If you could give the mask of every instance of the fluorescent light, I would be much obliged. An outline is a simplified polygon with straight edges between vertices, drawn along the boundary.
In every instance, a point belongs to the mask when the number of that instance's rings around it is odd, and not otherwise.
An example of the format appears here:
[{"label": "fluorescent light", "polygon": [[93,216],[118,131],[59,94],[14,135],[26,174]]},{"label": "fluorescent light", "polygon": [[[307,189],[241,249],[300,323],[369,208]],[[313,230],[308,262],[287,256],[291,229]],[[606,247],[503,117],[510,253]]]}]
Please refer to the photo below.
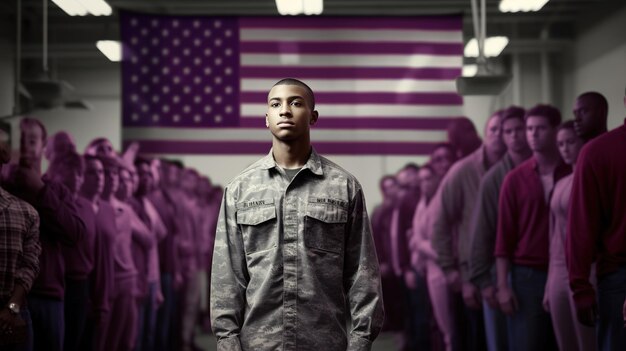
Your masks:
[{"label": "fluorescent light", "polygon": [[478,68],[476,64],[465,64],[467,65],[463,65],[462,72],[462,76],[465,77],[471,77],[475,76],[478,70]]},{"label": "fluorescent light", "polygon": [[85,7],[92,15],[99,16],[103,15],[108,16],[112,14],[112,9],[106,1],[102,0],[80,0]]},{"label": "fluorescent light", "polygon": [[117,62],[121,61],[122,55],[122,50],[120,41],[105,40],[101,40],[96,43],[97,48],[107,57],[110,61]]},{"label": "fluorescent light", "polygon": [[311,15],[318,15],[322,13],[323,9],[323,0],[275,0],[278,12],[282,15],[298,15],[302,14]]},{"label": "fluorescent light", "polygon": [[[486,38],[484,47],[484,51],[485,57],[495,57],[499,55],[507,45],[509,41],[507,37],[501,36],[492,37]],[[464,51],[464,57],[478,57],[478,44],[476,39],[472,38],[466,45]]]},{"label": "fluorescent light", "polygon": [[303,1],[304,13],[306,15],[320,15],[323,11],[323,0],[305,0]]},{"label": "fluorescent light", "polygon": [[501,0],[499,6],[500,12],[535,12],[540,10],[549,0]]},{"label": "fluorescent light", "polygon": [[87,14],[87,11],[83,5],[77,0],[52,0],[55,4],[70,16],[83,16]]},{"label": "fluorescent light", "polygon": [[297,15],[302,13],[304,5],[302,0],[275,0],[276,4],[279,14],[284,15]]}]

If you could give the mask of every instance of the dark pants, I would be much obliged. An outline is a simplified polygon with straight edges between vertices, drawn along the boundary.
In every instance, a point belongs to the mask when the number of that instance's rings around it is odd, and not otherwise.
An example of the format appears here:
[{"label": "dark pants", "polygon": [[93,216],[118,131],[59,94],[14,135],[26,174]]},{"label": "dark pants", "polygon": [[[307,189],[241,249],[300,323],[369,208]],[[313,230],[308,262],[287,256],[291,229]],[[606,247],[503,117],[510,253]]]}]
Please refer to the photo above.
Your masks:
[{"label": "dark pants", "polygon": [[431,350],[431,320],[433,319],[429,295],[426,280],[424,277],[416,273],[416,288],[412,289],[406,288],[408,308],[408,317],[407,330],[408,344],[409,350]]},{"label": "dark pants", "polygon": [[149,281],[147,296],[138,304],[138,318],[137,341],[134,350],[139,351],[143,350],[150,351],[154,350],[156,321],[156,309],[157,283],[150,283]]},{"label": "dark pants", "polygon": [[626,350],[626,331],[623,326],[622,308],[626,299],[626,265],[620,267],[618,270],[609,274],[598,278],[598,305],[599,319],[597,331],[599,350]]},{"label": "dark pants", "polygon": [[72,280],[66,278],[65,301],[64,305],[65,321],[65,327],[64,350],[67,351],[81,350],[81,341],[85,331],[87,317],[89,286],[88,280]]},{"label": "dark pants", "polygon": [[64,314],[64,302],[55,299],[37,296],[28,296],[28,302],[32,320],[34,343],[34,351],[62,351],[64,342],[65,321]]},{"label": "dark pants", "polygon": [[172,335],[171,326],[175,304],[172,275],[168,273],[161,274],[161,289],[164,300],[157,312],[156,333],[156,338],[155,343],[157,351],[163,351],[170,350],[170,336]]},{"label": "dark pants", "polygon": [[547,277],[547,272],[520,265],[512,265],[509,277],[510,284],[517,298],[518,304],[518,309],[514,315],[507,317],[507,325],[509,337],[509,350],[514,351],[538,351],[543,350],[550,351],[558,349],[554,335],[551,321],[550,314],[545,311],[542,304]]}]

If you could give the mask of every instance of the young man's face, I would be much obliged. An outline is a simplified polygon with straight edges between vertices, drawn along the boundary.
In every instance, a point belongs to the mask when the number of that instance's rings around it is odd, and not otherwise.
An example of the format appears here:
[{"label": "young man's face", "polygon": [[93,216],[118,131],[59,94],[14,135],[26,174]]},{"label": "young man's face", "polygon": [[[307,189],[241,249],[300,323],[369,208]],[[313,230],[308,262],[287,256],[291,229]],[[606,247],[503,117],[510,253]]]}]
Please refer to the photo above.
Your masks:
[{"label": "young man's face", "polygon": [[600,114],[601,112],[597,101],[591,97],[587,96],[583,96],[576,99],[573,110],[574,118],[574,127],[577,135],[582,138],[589,138],[596,134],[603,119]]},{"label": "young man's face", "polygon": [[432,197],[436,191],[439,183],[439,179],[437,175],[433,173],[430,169],[426,168],[421,168],[418,173],[418,179],[420,186],[421,193],[428,198]]},{"label": "young man's face", "polygon": [[94,159],[90,159],[85,162],[85,170],[83,178],[82,191],[88,196],[99,195],[103,192],[105,182],[104,177],[104,170],[102,164],[99,160]]},{"label": "young man's face", "polygon": [[487,149],[494,152],[499,152],[504,151],[504,146],[501,135],[500,124],[501,118],[497,115],[492,115],[489,119],[485,127],[485,136],[484,143]]},{"label": "young man's face", "polygon": [[547,118],[540,116],[529,116],[526,121],[526,133],[527,139],[530,149],[534,152],[543,152],[548,150],[554,146],[556,141],[555,127],[551,126]]},{"label": "young man's face", "polygon": [[20,149],[21,157],[30,161],[40,160],[43,154],[44,144],[43,136],[43,132],[41,128],[37,125],[32,124],[23,128],[21,138],[21,145]]},{"label": "young man's face", "polygon": [[141,193],[141,194],[145,194],[151,191],[153,187],[154,183],[153,175],[149,165],[145,163],[141,163],[137,168],[138,180],[138,184],[137,191]]},{"label": "young man's face", "polygon": [[277,85],[272,88],[268,96],[268,109],[266,115],[266,125],[270,130],[274,138],[284,142],[297,140],[309,133],[310,126],[316,122],[318,116],[317,111],[313,111],[312,98],[303,87],[295,85]]},{"label": "young man's face", "polygon": [[443,177],[447,172],[454,162],[454,156],[452,152],[449,148],[444,147],[440,147],[435,149],[431,155],[430,163],[439,177]]},{"label": "young man's face", "polygon": [[54,177],[69,189],[72,194],[77,193],[82,185],[83,181],[83,174],[80,169],[76,168],[68,167],[62,167],[57,170],[59,172]]},{"label": "young man's face", "polygon": [[502,135],[503,141],[508,150],[518,153],[523,151],[528,148],[528,144],[526,138],[525,129],[525,125],[523,120],[518,118],[510,118],[505,120],[502,124]]},{"label": "young man's face", "polygon": [[113,166],[109,166],[104,168],[104,188],[102,193],[108,195],[114,194],[118,191],[119,185],[119,169]]}]

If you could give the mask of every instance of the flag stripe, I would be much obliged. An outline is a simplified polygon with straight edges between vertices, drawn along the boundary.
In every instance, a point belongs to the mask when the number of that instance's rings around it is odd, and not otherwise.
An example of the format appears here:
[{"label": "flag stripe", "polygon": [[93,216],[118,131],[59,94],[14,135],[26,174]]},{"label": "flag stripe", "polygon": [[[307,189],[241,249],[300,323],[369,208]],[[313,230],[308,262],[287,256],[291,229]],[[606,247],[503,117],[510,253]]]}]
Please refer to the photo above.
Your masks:
[{"label": "flag stripe", "polygon": [[292,42],[260,41],[256,42],[241,42],[240,49],[242,53],[251,53],[258,54],[269,53],[292,54],[351,54],[355,55],[360,54],[419,54],[442,55],[453,55],[457,56],[459,51],[463,49],[463,43],[431,43],[409,42],[370,42],[366,43],[352,42],[327,42],[323,41],[309,42],[296,41]]},{"label": "flag stripe", "polygon": [[[407,130],[445,130],[450,122],[455,118],[459,118],[460,116],[455,117],[411,118],[392,118],[388,117],[370,118],[359,118],[355,117],[343,118],[327,118],[323,115],[318,121],[315,128],[336,129],[387,129],[394,130],[398,129]],[[242,118],[240,125],[243,128],[266,128],[265,123],[265,119],[260,117],[253,118]]]},{"label": "flag stripe", "polygon": [[[463,101],[461,97],[456,93],[389,93],[385,92],[367,93],[343,92],[322,92],[315,94],[316,101],[322,104],[361,104],[368,103],[372,104],[413,105],[462,105]],[[261,92],[241,92],[240,97],[242,103],[266,103],[268,98],[268,94]]]},{"label": "flag stripe", "polygon": [[459,68],[462,64],[462,57],[458,56],[443,56],[418,54],[406,55],[324,55],[302,54],[241,54],[239,63],[243,66],[253,65],[272,66],[339,67],[370,67],[374,66],[383,67],[430,68],[436,67],[445,68]]},{"label": "flag stripe", "polygon": [[[456,92],[455,82],[450,80],[430,80],[408,79],[308,79],[307,83],[316,93],[325,92],[345,91],[360,92],[380,92],[403,93],[432,92]],[[241,80],[241,90],[249,92],[254,91],[267,93],[269,87],[276,83],[276,79],[249,79],[245,78]]]},{"label": "flag stripe", "polygon": [[452,31],[407,30],[392,30],[382,29],[378,30],[358,29],[329,29],[319,28],[315,30],[311,29],[292,29],[288,30],[280,29],[242,29],[240,33],[240,38],[241,42],[257,41],[274,41],[278,42],[309,41],[324,41],[331,42],[338,41],[342,42],[346,41],[359,42],[405,42],[411,38],[416,42],[451,43],[463,43],[463,37],[462,32]]},{"label": "flag stripe", "polygon": [[[141,142],[141,152],[149,154],[186,154],[190,155],[207,154],[229,154],[233,155],[250,154],[266,154],[271,147],[271,141],[259,142],[224,141],[180,141],[146,140]],[[312,143],[317,152],[324,154],[341,155],[424,155],[432,152],[438,142],[358,142],[319,142],[313,141]],[[124,148],[128,147],[132,140],[125,139]]]},{"label": "flag stripe", "polygon": [[245,78],[271,78],[276,80],[276,77],[298,77],[302,79],[355,79],[359,78],[366,79],[422,79],[445,80],[453,80],[460,76],[462,72],[461,67],[447,68],[410,68],[388,67],[317,67],[315,64],[308,67],[287,67],[265,66],[254,64],[252,65],[244,66],[240,68],[240,74]]},{"label": "flag stripe", "polygon": [[[125,131],[128,138],[137,140],[148,139],[154,139],[176,141],[176,140],[215,141],[224,141],[241,140],[246,142],[253,141],[265,141],[271,139],[271,135],[268,129],[252,128],[253,129],[241,128],[224,128],[217,130],[210,128],[168,128],[164,127],[152,128],[146,130],[130,127]],[[432,142],[441,140],[445,135],[445,131],[401,130],[380,130],[368,129],[354,130],[347,134],[344,130],[324,129],[313,127],[311,131],[312,139],[318,141],[336,141],[340,140],[348,142],[375,141],[380,142],[391,141],[389,140],[408,142],[418,140]]]},{"label": "flag stripe", "polygon": [[[344,117],[365,118],[373,117],[377,118],[381,116],[412,118],[421,116],[444,117],[462,115],[462,106],[458,105],[444,105],[440,106],[434,105],[402,105],[380,104],[317,104],[316,109],[320,112],[321,116],[328,117]],[[259,104],[248,104],[241,104],[241,118],[256,117],[263,116],[267,110],[267,103]]]},{"label": "flag stripe", "polygon": [[335,28],[358,29],[416,29],[462,31],[462,23],[457,16],[420,17],[395,17],[391,18],[369,17],[359,17],[355,18],[339,17],[314,17],[310,18],[298,16],[299,17],[281,17],[279,22],[275,17],[243,17],[239,19],[240,28],[278,28],[283,29],[306,28],[318,30],[321,28]]}]

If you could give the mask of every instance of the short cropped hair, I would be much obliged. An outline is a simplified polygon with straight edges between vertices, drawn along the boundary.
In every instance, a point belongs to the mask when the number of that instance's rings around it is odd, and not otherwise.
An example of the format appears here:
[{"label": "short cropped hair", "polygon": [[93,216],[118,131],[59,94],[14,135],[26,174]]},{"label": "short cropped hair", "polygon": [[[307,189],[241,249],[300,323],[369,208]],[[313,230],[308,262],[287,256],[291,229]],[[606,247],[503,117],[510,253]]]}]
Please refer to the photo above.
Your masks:
[{"label": "short cropped hair", "polygon": [[315,106],[315,97],[313,91],[308,85],[301,81],[297,79],[293,78],[285,78],[280,80],[272,86],[285,85],[294,85],[299,86],[305,89],[309,95],[311,104],[311,109],[314,110]]},{"label": "short cropped hair", "polygon": [[591,92],[587,92],[583,93],[577,97],[577,99],[584,98],[588,98],[592,99],[597,102],[598,106],[603,112],[604,116],[602,117],[606,118],[608,114],[608,110],[609,108],[607,99],[600,93],[593,91],[589,91]]},{"label": "short cropped hair", "polygon": [[83,174],[85,169],[85,163],[82,156],[77,153],[73,151],[69,151],[54,158],[49,167],[51,173],[55,173],[59,170],[57,169],[66,168],[73,170],[78,170],[80,174]]},{"label": "short cropped hair", "polygon": [[518,119],[522,122],[526,121],[525,120],[525,114],[526,112],[524,108],[518,106],[512,105],[511,105],[503,111],[503,113],[501,121],[501,126],[506,120],[513,119]]},{"label": "short cropped hair", "polygon": [[548,120],[548,121],[551,126],[556,128],[561,122],[562,119],[560,111],[555,107],[547,104],[539,104],[527,111],[523,119],[527,120],[530,116],[542,117]]},{"label": "short cropped hair", "polygon": [[45,142],[47,139],[47,131],[45,127],[42,122],[37,119],[28,117],[24,117],[20,122],[20,129],[22,130],[28,127],[34,126],[38,126],[42,132],[42,140]]}]

